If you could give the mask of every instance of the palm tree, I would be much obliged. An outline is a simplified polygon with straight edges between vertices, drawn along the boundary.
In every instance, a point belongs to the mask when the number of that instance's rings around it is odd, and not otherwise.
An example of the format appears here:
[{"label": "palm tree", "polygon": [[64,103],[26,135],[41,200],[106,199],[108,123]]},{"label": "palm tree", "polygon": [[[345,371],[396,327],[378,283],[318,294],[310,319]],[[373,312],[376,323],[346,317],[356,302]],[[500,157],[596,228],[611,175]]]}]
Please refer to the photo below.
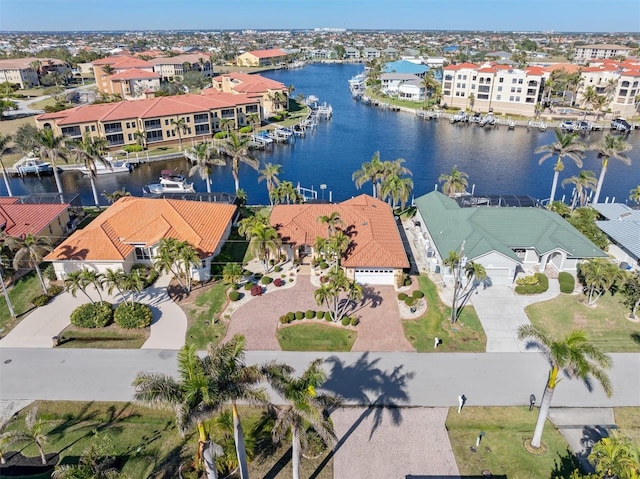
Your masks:
[{"label": "palm tree", "polygon": [[583,143],[577,140],[577,133],[568,132],[566,133],[556,129],[555,134],[557,139],[552,144],[540,146],[533,152],[536,154],[543,154],[538,163],[541,164],[547,159],[553,157],[557,157],[556,163],[554,167],[554,174],[550,196],[549,203],[553,202],[555,198],[555,193],[560,172],[564,170],[563,156],[569,158],[580,168],[582,167],[582,161],[586,147]]},{"label": "palm tree", "polygon": [[145,132],[140,130],[136,130],[133,134],[134,139],[135,139],[137,144],[141,146],[144,149],[146,149],[146,136]]},{"label": "palm tree", "polygon": [[337,225],[344,227],[345,225],[344,221],[342,220],[339,212],[334,211],[329,215],[322,215],[317,217],[317,221],[327,226],[328,230],[328,236],[333,235],[337,230]]},{"label": "palm tree", "polygon": [[259,167],[259,161],[248,154],[249,150],[249,144],[250,140],[247,136],[237,135],[233,132],[231,132],[228,137],[224,139],[220,146],[222,153],[231,158],[232,166],[232,174],[234,179],[236,192],[240,189],[239,184],[239,178],[238,174],[240,162],[244,163],[257,171]]},{"label": "palm tree", "polygon": [[300,462],[303,449],[307,441],[307,432],[310,428],[317,433],[327,446],[331,447],[337,439],[330,418],[324,414],[327,407],[337,407],[341,401],[337,396],[329,394],[318,394],[317,390],[326,382],[326,374],[322,368],[323,358],[312,361],[302,375],[298,378],[292,377],[292,368],[287,366],[279,368],[275,374],[266,373],[267,378],[272,387],[288,404],[276,407],[276,421],[272,433],[273,441],[279,444],[290,432],[292,443],[292,466],[294,479],[300,479]]},{"label": "palm tree", "polygon": [[253,130],[255,130],[255,126],[260,124],[261,123],[260,116],[258,113],[249,113],[251,114],[247,115],[247,120],[252,127]]},{"label": "palm tree", "polygon": [[74,297],[76,297],[78,289],[89,299],[91,303],[95,303],[89,295],[86,290],[87,283],[86,278],[83,274],[83,270],[78,270],[67,273],[64,279],[64,287],[66,291],[70,293]]},{"label": "palm tree", "polygon": [[39,130],[35,139],[35,143],[40,157],[49,161],[53,169],[53,171],[58,193],[62,194],[63,192],[57,166],[57,160],[61,159],[68,163],[68,159],[66,155],[67,150],[64,144],[65,140],[63,136],[56,137],[52,129],[44,128],[46,129]]},{"label": "palm tree", "polygon": [[608,165],[609,159],[616,159],[627,165],[631,165],[631,160],[627,155],[623,154],[631,149],[633,147],[621,137],[607,134],[603,140],[593,145],[590,149],[596,151],[598,154],[598,158],[602,159],[602,168],[599,177],[594,198],[592,203],[594,204],[598,203],[604,178]]},{"label": "palm tree", "polygon": [[235,128],[235,119],[233,118],[222,118],[220,122],[220,129],[227,132],[227,136],[231,130]]},{"label": "palm tree", "polygon": [[636,202],[638,204],[640,204],[640,185],[636,186],[638,187],[632,189],[629,193],[630,193],[629,200]]},{"label": "palm tree", "polygon": [[[15,430],[7,431],[0,433],[0,464],[6,464],[6,459],[4,456],[2,451],[16,443],[26,442],[30,440],[30,436],[26,432]],[[6,425],[7,421],[3,421],[0,425],[0,430],[4,429]]]},{"label": "palm tree", "polygon": [[131,193],[127,191],[123,188],[121,189],[115,190],[110,193],[108,193],[105,191],[102,192],[102,196],[111,204],[115,203],[115,202],[121,198],[131,196]]},{"label": "palm tree", "polygon": [[192,265],[200,263],[200,259],[194,247],[187,241],[181,241],[174,238],[164,238],[159,241],[156,256],[153,263],[159,272],[170,272],[177,280],[186,293],[190,293],[192,278]]},{"label": "palm tree", "polygon": [[570,184],[574,185],[575,189],[575,194],[573,197],[571,207],[573,209],[578,201],[579,201],[581,207],[586,206],[588,197],[588,191],[593,189],[596,186],[597,182],[594,172],[589,170],[581,170],[577,176],[573,176],[562,181],[561,185],[564,187],[565,185]]},{"label": "palm tree", "polygon": [[39,452],[42,464],[46,466],[47,460],[44,451],[44,445],[47,441],[47,436],[44,431],[45,424],[44,420],[38,417],[38,409],[34,406],[29,412],[25,418],[26,429],[26,434],[25,439],[35,444]]},{"label": "palm tree", "polygon": [[594,444],[588,457],[589,462],[593,464],[598,477],[602,477],[606,479],[637,479],[640,475],[640,463],[637,452],[634,454],[634,446],[629,438],[623,436],[615,431],[612,431],[610,437],[604,437]]},{"label": "palm tree", "polygon": [[7,171],[4,163],[2,157],[8,148],[9,143],[13,138],[9,135],[4,135],[0,133],[0,168],[1,166],[4,181],[8,196],[13,196],[8,177]]},{"label": "palm tree", "polygon": [[123,291],[123,286],[126,280],[127,274],[120,268],[114,270],[110,268],[106,268],[106,269],[102,276],[103,285],[107,288],[107,292],[110,296],[112,294],[114,289],[116,289],[124,301],[125,297]]},{"label": "palm tree", "polygon": [[170,124],[174,127],[173,130],[178,134],[179,142],[179,150],[182,150],[182,133],[186,133],[187,129],[186,121],[184,117],[180,118],[176,117],[176,119],[171,119]]},{"label": "palm tree", "polygon": [[106,64],[102,66],[102,69],[107,76],[111,76],[112,75],[116,72],[115,68],[111,65],[110,64]]},{"label": "palm tree", "polygon": [[390,199],[392,208],[396,208],[399,204],[403,208],[408,201],[414,186],[413,180],[408,177],[403,177],[396,175],[388,177],[383,181],[381,193],[383,199]]},{"label": "palm tree", "polygon": [[96,272],[95,270],[86,268],[86,269],[81,270],[81,278],[85,285],[85,287],[91,285],[93,286],[98,294],[100,303],[103,301],[101,293],[104,283],[102,274]]},{"label": "palm tree", "polygon": [[596,121],[598,121],[601,113],[602,114],[603,114],[608,103],[608,101],[606,97],[602,95],[597,95],[592,101],[593,108],[596,110]]},{"label": "palm tree", "polygon": [[246,237],[249,241],[248,249],[250,253],[254,254],[263,263],[264,271],[267,272],[269,267],[269,258],[277,255],[282,242],[275,228],[270,225],[257,224],[248,231]]},{"label": "palm tree", "polygon": [[278,175],[282,173],[282,165],[274,164],[267,162],[262,170],[259,170],[260,175],[258,178],[258,182],[265,180],[268,191],[269,196],[271,205],[273,205],[273,201],[271,193],[275,187],[277,187],[280,183]]},{"label": "palm tree", "polygon": [[601,295],[610,290],[622,277],[621,271],[616,265],[605,259],[599,258],[595,258],[579,264],[579,272],[583,279],[586,291],[588,292],[587,305],[594,306]]},{"label": "palm tree", "polygon": [[102,154],[106,145],[106,140],[102,138],[94,138],[86,133],[81,141],[74,143],[71,149],[71,154],[78,160],[84,163],[87,175],[89,178],[96,207],[99,207],[99,199],[96,187],[95,180],[97,176],[97,163],[103,163]]},{"label": "palm tree", "polygon": [[237,263],[226,263],[223,269],[222,276],[224,284],[235,284],[239,282],[244,276],[243,269],[241,265]]},{"label": "palm tree", "polygon": [[[327,275],[328,281],[314,291],[314,299],[318,305],[325,304],[330,312],[333,322],[340,322],[347,310],[353,303],[361,300],[363,296],[363,292],[362,287],[355,282],[348,279],[342,269],[332,269]],[[342,293],[346,293],[346,298],[341,298]]]},{"label": "palm tree", "polygon": [[14,251],[13,264],[13,269],[18,270],[20,266],[25,264],[30,268],[35,268],[37,274],[41,284],[44,294],[47,294],[47,289],[41,272],[39,266],[42,261],[45,254],[53,250],[50,238],[43,236],[35,236],[29,233],[23,238],[7,237],[6,241],[10,249]]},{"label": "palm tree", "polygon": [[224,161],[218,158],[212,158],[213,150],[210,144],[204,143],[200,143],[189,150],[185,150],[185,157],[191,161],[193,165],[189,172],[189,176],[192,176],[197,173],[200,177],[206,183],[207,193],[211,193],[211,165],[225,165]]},{"label": "palm tree", "polygon": [[211,418],[220,408],[220,392],[214,378],[210,373],[210,357],[200,358],[194,345],[185,345],[178,353],[178,374],[176,379],[172,376],[153,372],[139,372],[132,383],[135,389],[134,400],[152,406],[175,410],[176,416],[176,422],[181,435],[185,436],[195,423],[198,433],[198,440],[197,459],[199,463],[202,459],[202,453],[209,440],[209,436],[205,426],[205,421]]},{"label": "palm tree", "polygon": [[378,198],[380,195],[380,187],[379,183],[383,176],[384,167],[383,163],[380,159],[380,155],[379,151],[376,151],[369,162],[362,163],[361,168],[352,174],[352,178],[355,184],[356,188],[360,189],[365,183],[370,182],[372,183],[373,192],[372,194],[374,198]]},{"label": "palm tree", "polygon": [[585,105],[585,106],[590,105],[592,107],[598,101],[597,99],[598,95],[594,86],[590,85],[585,88],[585,89],[582,94],[582,100]]},{"label": "palm tree", "polygon": [[443,183],[442,190],[446,195],[452,198],[456,196],[456,194],[465,192],[468,185],[468,174],[462,171],[458,170],[455,164],[449,174],[441,174],[438,179],[439,183]]},{"label": "palm tree", "polygon": [[531,446],[536,449],[540,447],[544,427],[555,388],[560,380],[559,374],[562,370],[568,377],[586,380],[593,376],[601,385],[608,397],[612,396],[612,386],[609,378],[604,370],[610,368],[612,364],[611,358],[589,342],[584,331],[580,330],[575,330],[563,338],[557,339],[550,336],[546,330],[528,324],[519,326],[517,339],[522,340],[528,338],[532,340],[527,346],[537,347],[545,354],[551,366],[545,389]]}]

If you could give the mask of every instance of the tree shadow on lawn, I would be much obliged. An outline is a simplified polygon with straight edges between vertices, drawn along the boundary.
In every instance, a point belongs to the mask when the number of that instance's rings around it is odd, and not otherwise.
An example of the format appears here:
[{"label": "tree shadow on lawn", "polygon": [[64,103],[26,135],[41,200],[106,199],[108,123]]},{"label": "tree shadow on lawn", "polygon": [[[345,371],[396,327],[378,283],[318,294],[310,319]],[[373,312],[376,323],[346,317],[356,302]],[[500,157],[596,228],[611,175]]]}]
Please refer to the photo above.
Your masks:
[{"label": "tree shadow on lawn", "polygon": [[309,478],[315,479],[340,448],[362,423],[373,414],[373,423],[369,436],[370,440],[382,422],[384,413],[387,410],[394,425],[402,424],[401,404],[410,401],[406,383],[415,376],[415,372],[407,372],[403,370],[404,366],[398,366],[389,371],[382,370],[377,366],[381,358],[369,359],[369,352],[364,352],[355,363],[346,365],[338,356],[331,356],[325,361],[332,365],[329,378],[322,388],[326,390],[339,395],[345,402],[368,406],[350,428],[338,441],[332,450]]},{"label": "tree shadow on lawn", "polygon": [[640,344],[640,333],[634,333],[636,332],[632,333],[631,332],[630,336],[635,343]]}]

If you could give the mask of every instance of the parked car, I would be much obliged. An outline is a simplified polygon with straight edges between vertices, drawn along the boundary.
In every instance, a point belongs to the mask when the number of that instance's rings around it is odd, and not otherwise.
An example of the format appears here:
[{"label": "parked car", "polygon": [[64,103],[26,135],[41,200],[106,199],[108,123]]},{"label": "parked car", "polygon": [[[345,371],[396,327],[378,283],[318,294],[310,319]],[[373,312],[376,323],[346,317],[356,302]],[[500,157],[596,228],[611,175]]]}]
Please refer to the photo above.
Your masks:
[{"label": "parked car", "polygon": [[579,129],[577,123],[578,122],[574,123],[574,122],[569,120],[565,120],[560,123],[560,129],[564,131],[574,131]]},{"label": "parked car", "polygon": [[631,130],[631,126],[629,122],[628,122],[623,118],[620,117],[613,120],[612,119],[611,125],[611,129],[612,129],[623,132],[628,132]]}]

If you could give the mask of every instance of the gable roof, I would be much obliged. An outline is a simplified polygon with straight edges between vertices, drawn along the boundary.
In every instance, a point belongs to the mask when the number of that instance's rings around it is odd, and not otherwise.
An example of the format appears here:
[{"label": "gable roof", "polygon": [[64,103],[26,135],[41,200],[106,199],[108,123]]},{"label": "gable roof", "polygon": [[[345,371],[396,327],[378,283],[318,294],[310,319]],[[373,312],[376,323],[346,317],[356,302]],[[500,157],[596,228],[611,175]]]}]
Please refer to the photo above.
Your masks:
[{"label": "gable roof", "polygon": [[11,198],[5,201],[4,198],[0,198],[0,229],[6,232],[9,236],[16,237],[20,237],[27,234],[38,235],[56,218],[63,212],[69,208],[70,204],[25,204],[17,203],[18,198]]},{"label": "gable roof", "polygon": [[409,268],[406,253],[397,226],[389,205],[368,195],[364,194],[338,204],[322,204],[278,205],[273,208],[270,218],[271,225],[275,227],[284,242],[298,246],[305,244],[313,245],[318,237],[327,238],[327,226],[318,221],[318,217],[338,212],[344,225],[339,228],[350,233],[353,248],[342,262],[343,267],[364,267]]},{"label": "gable roof", "polygon": [[458,251],[463,241],[465,242],[465,255],[471,260],[491,252],[496,251],[520,263],[521,261],[512,249],[517,248],[534,248],[538,254],[545,254],[557,249],[563,250],[569,258],[582,258],[607,257],[604,253],[576,229],[557,214],[542,208],[514,208],[481,206],[472,208],[461,208],[456,201],[436,191],[434,191],[416,199],[416,205],[441,257],[446,257],[450,251]]},{"label": "gable roof", "polygon": [[205,258],[212,255],[216,250],[236,211],[235,205],[178,200],[124,197],[111,206],[86,227],[77,231],[52,251],[46,258],[49,261],[82,260],[107,261],[121,261],[128,257],[136,246],[150,247],[163,238],[173,238],[187,241],[196,248],[200,257]]}]

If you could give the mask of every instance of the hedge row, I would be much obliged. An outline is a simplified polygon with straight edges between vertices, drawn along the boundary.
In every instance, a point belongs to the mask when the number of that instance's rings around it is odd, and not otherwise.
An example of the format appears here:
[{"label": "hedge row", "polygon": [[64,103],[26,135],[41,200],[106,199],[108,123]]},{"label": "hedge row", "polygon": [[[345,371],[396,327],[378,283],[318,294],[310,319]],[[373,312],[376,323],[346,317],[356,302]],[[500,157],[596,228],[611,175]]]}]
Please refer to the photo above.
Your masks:
[{"label": "hedge row", "polygon": [[70,320],[74,326],[84,328],[100,328],[108,326],[115,320],[116,324],[125,329],[136,329],[148,327],[151,323],[153,315],[149,306],[139,303],[135,303],[123,302],[118,305],[114,312],[112,303],[104,301],[103,302],[87,303],[78,307],[71,313]]},{"label": "hedge row", "polygon": [[558,276],[559,285],[560,287],[560,291],[563,293],[569,294],[573,293],[575,286],[575,282],[574,278],[570,273],[564,272],[560,272]]},{"label": "hedge row", "polygon": [[545,274],[541,273],[536,273],[532,276],[535,276],[537,280],[537,284],[519,285],[515,287],[515,291],[517,294],[521,294],[525,295],[542,293],[548,290],[548,278]]},{"label": "hedge row", "polygon": [[46,305],[50,299],[56,296],[61,293],[64,289],[61,285],[53,284],[49,286],[47,294],[41,294],[36,296],[31,299],[31,302],[34,306],[39,307]]},{"label": "hedge row", "polygon": [[[290,312],[284,315],[279,318],[280,323],[284,324],[288,324],[296,320],[309,319],[317,319],[321,320],[323,319],[328,322],[333,321],[330,312],[320,311],[308,310],[306,311],[300,311]],[[359,323],[359,319],[356,317],[345,316],[341,321],[342,325],[346,326],[349,325],[355,326]]]}]

